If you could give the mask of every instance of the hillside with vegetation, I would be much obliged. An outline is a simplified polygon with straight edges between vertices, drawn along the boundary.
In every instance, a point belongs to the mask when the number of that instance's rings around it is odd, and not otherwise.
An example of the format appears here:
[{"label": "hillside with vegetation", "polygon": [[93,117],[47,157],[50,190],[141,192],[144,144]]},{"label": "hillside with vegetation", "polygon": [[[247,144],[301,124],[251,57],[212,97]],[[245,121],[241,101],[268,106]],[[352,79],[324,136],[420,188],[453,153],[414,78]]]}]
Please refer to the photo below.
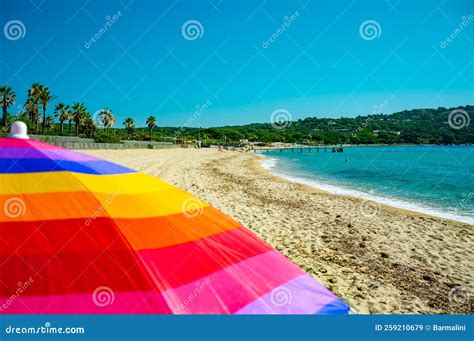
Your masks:
[{"label": "hillside with vegetation", "polygon": [[[312,117],[286,123],[287,129],[275,129],[271,123],[258,123],[239,126],[231,126],[203,129],[185,129],[182,134],[188,138],[197,138],[198,134],[204,139],[224,141],[238,141],[244,139],[251,141],[259,141],[264,143],[277,142],[317,144],[469,144],[474,143],[474,129],[472,125],[466,125],[470,117],[474,117],[474,106],[463,106],[465,107],[453,108],[421,109],[409,110],[388,115],[382,114],[333,119]],[[453,122],[448,122],[448,118],[451,112],[457,109],[465,112],[454,113]],[[161,132],[165,135],[172,133],[177,128],[163,128]]]},{"label": "hillside with vegetation", "polygon": [[[111,109],[105,108],[91,115],[84,103],[76,103],[66,104],[58,101],[48,88],[36,83],[27,91],[27,99],[24,105],[16,105],[16,93],[8,86],[0,86],[0,100],[2,107],[1,136],[8,135],[8,127],[13,121],[21,120],[27,123],[31,134],[75,136],[93,138],[98,142],[106,142],[119,143],[123,140],[166,141],[179,143],[201,141],[203,145],[215,144],[226,145],[239,145],[249,143],[259,143],[266,144],[274,142],[335,145],[342,144],[474,144],[474,129],[469,119],[474,116],[474,106],[470,105],[453,108],[421,109],[407,110],[391,114],[380,113],[350,118],[343,117],[335,119],[312,117],[289,122],[259,123],[243,125],[206,128],[176,127],[159,127],[159,120],[151,114],[144,122],[136,123],[132,115],[126,117],[122,124],[123,128],[115,128],[115,116]],[[18,108],[15,114],[13,108]]]},{"label": "hillside with vegetation", "polygon": [[[470,117],[474,117],[474,105],[455,108],[421,109],[407,110],[391,114],[381,114],[334,119],[311,117],[286,123],[287,129],[277,129],[270,123],[259,123],[237,126],[230,126],[207,128],[195,128],[157,127],[154,131],[154,138],[158,139],[175,138],[182,140],[200,140],[204,143],[231,144],[236,144],[240,142],[255,142],[270,143],[275,142],[334,145],[339,144],[474,144],[474,125],[468,124]],[[448,119],[450,114],[455,110],[463,110],[454,114],[450,123]],[[120,130],[116,130],[115,134],[120,134]],[[145,128],[141,131],[145,134]]]}]

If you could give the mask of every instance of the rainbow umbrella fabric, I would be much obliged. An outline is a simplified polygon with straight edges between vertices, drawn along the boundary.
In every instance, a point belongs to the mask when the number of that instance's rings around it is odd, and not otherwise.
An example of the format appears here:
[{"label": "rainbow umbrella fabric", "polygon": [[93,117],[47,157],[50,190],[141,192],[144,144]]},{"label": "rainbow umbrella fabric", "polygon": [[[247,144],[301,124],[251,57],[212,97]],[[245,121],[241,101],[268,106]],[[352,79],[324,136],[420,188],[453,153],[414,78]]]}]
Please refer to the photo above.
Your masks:
[{"label": "rainbow umbrella fabric", "polygon": [[0,314],[86,313],[214,314],[345,314],[350,308],[317,281],[236,221],[190,194],[152,176],[97,158],[30,139],[2,138],[0,142],[0,200],[2,211],[0,225]]}]

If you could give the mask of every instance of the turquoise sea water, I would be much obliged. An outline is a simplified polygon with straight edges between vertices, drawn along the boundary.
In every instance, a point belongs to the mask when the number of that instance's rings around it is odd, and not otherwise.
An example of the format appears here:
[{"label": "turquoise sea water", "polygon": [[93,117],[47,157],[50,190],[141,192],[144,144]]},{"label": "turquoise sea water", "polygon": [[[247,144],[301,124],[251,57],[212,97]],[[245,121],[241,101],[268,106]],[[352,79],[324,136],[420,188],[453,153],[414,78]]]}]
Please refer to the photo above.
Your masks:
[{"label": "turquoise sea water", "polygon": [[302,154],[299,150],[274,151],[262,153],[268,157],[262,164],[277,175],[293,181],[307,184],[334,193],[351,195],[371,199],[394,206],[418,211],[474,224],[474,146],[378,146],[376,147],[345,147],[343,153],[332,153],[330,149],[326,154],[322,149],[318,154],[315,149],[310,153],[305,149]]}]

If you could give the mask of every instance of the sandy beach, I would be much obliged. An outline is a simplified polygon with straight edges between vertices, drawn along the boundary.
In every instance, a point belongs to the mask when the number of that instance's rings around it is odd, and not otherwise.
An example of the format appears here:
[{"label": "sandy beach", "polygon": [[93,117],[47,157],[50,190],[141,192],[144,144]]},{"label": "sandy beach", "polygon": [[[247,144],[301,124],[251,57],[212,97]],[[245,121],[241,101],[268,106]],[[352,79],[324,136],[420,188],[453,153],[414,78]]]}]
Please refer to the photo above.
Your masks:
[{"label": "sandy beach", "polygon": [[474,241],[474,226],[462,223],[395,208],[356,198],[330,194],[304,185],[292,183],[272,175],[260,166],[261,157],[249,154],[211,149],[174,149],[170,150],[98,150],[85,152],[159,177],[201,198],[241,222],[316,278],[351,306],[358,313],[473,313],[472,291],[474,258],[472,252]]}]

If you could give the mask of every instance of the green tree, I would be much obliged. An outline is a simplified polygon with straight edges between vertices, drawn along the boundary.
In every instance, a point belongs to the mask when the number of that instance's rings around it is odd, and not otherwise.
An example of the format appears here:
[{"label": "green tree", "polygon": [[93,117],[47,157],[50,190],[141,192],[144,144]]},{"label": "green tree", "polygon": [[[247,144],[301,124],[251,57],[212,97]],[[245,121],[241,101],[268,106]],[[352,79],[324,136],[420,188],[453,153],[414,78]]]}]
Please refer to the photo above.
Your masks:
[{"label": "green tree", "polygon": [[101,122],[104,126],[105,131],[106,130],[113,126],[115,123],[115,118],[112,111],[110,109],[106,108],[105,108],[100,112],[100,116],[99,118]]},{"label": "green tree", "polygon": [[97,126],[95,122],[87,111],[84,111],[83,116],[83,132],[87,138],[94,138],[97,130]]},{"label": "green tree", "polygon": [[44,121],[45,131],[51,131],[51,130],[54,126],[54,118],[52,116],[48,115],[45,119]]},{"label": "green tree", "polygon": [[0,86],[0,95],[2,106],[3,114],[2,121],[2,125],[7,127],[8,107],[15,103],[16,94],[12,91],[11,87],[4,86]]},{"label": "green tree", "polygon": [[54,112],[55,117],[59,118],[60,125],[60,129],[62,136],[64,133],[64,122],[67,121],[71,120],[72,116],[71,111],[69,105],[65,105],[65,104],[61,102],[56,105]]},{"label": "green tree", "polygon": [[72,107],[72,112],[73,120],[75,124],[75,135],[78,136],[79,134],[79,129],[82,124],[84,124],[86,118],[88,113],[86,108],[83,103],[74,103]]},{"label": "green tree", "polygon": [[39,107],[40,102],[39,97],[42,90],[42,86],[38,83],[34,83],[28,91],[28,97],[26,101],[25,106],[26,107],[31,120],[31,121],[35,123],[36,128],[36,132],[40,131],[39,130],[39,122],[40,118]]},{"label": "green tree", "polygon": [[155,129],[156,125],[156,117],[154,116],[149,116],[146,121],[146,123],[149,129],[150,135],[150,141],[152,138],[152,132],[154,127]]},{"label": "green tree", "polygon": [[38,103],[37,99],[32,97],[28,97],[25,103],[25,114],[30,118],[28,119],[32,122],[33,126],[36,126],[37,122],[38,114]]},{"label": "green tree", "polygon": [[42,134],[44,133],[46,122],[46,115],[47,105],[56,98],[56,96],[51,94],[50,90],[49,89],[45,87],[41,87],[39,93],[38,98],[42,106],[43,110],[42,132]]},{"label": "green tree", "polygon": [[124,120],[123,124],[128,134],[132,134],[135,127],[133,118],[129,117],[128,117]]}]

